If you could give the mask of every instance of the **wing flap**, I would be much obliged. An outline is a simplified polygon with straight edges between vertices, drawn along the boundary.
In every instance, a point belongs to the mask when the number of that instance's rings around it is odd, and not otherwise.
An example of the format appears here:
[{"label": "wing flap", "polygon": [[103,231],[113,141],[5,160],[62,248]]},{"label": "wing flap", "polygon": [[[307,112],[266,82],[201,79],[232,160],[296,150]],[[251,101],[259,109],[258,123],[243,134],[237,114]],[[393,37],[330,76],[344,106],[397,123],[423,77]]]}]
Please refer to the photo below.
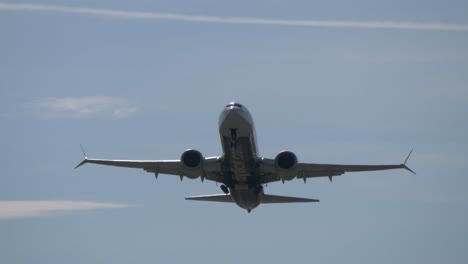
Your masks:
[{"label": "wing flap", "polygon": [[306,198],[296,197],[281,196],[275,195],[269,195],[265,194],[263,198],[262,204],[263,203],[292,203],[311,202],[318,202],[321,200],[315,199]]}]

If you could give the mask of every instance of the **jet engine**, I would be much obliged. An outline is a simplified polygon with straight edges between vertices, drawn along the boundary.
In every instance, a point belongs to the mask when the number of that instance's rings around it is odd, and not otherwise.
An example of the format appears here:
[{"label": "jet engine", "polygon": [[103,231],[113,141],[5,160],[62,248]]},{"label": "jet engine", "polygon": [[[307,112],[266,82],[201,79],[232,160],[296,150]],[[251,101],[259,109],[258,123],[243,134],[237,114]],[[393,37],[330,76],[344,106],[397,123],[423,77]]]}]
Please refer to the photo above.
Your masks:
[{"label": "jet engine", "polygon": [[182,153],[180,160],[182,163],[184,167],[184,171],[183,176],[186,176],[193,179],[201,175],[202,175],[204,158],[200,152],[196,150],[192,149],[188,149]]},{"label": "jet engine", "polygon": [[297,167],[298,161],[296,156],[293,152],[289,151],[282,151],[276,156],[275,161],[275,165],[277,169],[278,174],[281,178],[283,180],[289,180],[287,181],[294,179],[297,175]]}]

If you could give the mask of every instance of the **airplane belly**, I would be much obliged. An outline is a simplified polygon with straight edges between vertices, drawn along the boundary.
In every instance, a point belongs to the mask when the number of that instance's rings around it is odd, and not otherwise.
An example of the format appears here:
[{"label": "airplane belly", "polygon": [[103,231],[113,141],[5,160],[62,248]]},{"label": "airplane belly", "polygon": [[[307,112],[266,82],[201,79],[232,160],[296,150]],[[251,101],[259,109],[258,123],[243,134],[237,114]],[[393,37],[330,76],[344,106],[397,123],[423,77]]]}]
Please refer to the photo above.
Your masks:
[{"label": "airplane belly", "polygon": [[231,146],[232,142],[231,138],[225,136],[224,140],[224,145],[228,146],[225,152],[225,168],[226,172],[230,175],[232,180],[237,184],[243,184],[252,181],[252,176],[254,176],[254,167],[255,163],[253,157],[248,138],[242,137],[237,139],[235,146]]},{"label": "airplane belly", "polygon": [[219,130],[224,154],[223,165],[223,172],[226,184],[232,186],[240,184],[246,184],[250,185],[255,182],[255,168],[257,156],[256,148],[254,124],[250,115],[245,109],[230,109],[222,113],[220,119]]}]

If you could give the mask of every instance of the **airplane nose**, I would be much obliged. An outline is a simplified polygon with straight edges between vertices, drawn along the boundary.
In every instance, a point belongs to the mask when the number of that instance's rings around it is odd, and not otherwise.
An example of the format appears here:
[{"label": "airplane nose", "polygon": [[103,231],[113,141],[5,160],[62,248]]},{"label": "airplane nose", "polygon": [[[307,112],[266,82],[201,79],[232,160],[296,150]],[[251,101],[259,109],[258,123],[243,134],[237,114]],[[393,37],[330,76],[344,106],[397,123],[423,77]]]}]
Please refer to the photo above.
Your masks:
[{"label": "airplane nose", "polygon": [[220,125],[224,124],[228,124],[231,126],[241,126],[241,124],[250,124],[252,123],[251,118],[248,112],[243,108],[241,108],[237,106],[230,106],[230,108],[227,108],[221,116]]},{"label": "airplane nose", "polygon": [[234,107],[227,110],[226,113],[224,120],[226,122],[242,122],[244,118],[242,116],[239,109]]},{"label": "airplane nose", "polygon": [[230,102],[227,106],[226,104],[226,108],[232,109],[235,108],[243,108],[243,106],[241,104],[233,102]]},{"label": "airplane nose", "polygon": [[227,126],[235,127],[247,125],[252,125],[253,123],[252,119],[247,108],[242,105],[238,103],[233,102],[229,102],[231,103],[227,104],[224,110],[221,114],[219,120],[219,128]]}]

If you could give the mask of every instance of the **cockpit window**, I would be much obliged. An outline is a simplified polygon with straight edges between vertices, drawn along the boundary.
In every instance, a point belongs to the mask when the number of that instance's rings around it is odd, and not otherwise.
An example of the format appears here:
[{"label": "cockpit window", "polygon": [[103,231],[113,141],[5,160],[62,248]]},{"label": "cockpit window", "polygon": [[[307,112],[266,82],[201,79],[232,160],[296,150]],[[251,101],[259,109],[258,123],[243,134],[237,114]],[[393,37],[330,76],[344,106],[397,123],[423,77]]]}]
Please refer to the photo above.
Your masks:
[{"label": "cockpit window", "polygon": [[231,106],[242,108],[243,106],[241,104],[232,102],[230,103],[225,107],[233,107]]}]

